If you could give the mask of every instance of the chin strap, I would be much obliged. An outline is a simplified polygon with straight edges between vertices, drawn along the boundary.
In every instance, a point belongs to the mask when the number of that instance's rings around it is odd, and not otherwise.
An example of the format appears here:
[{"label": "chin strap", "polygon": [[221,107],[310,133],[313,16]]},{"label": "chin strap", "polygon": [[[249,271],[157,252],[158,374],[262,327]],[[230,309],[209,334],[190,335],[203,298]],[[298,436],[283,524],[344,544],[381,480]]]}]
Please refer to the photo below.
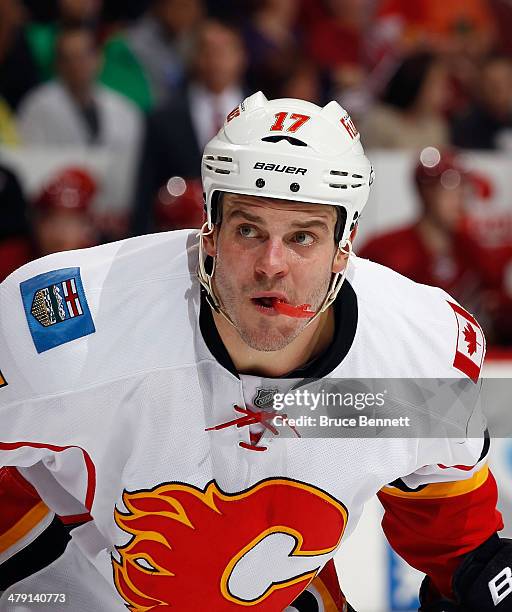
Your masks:
[{"label": "chin strap", "polygon": [[342,272],[334,273],[331,280],[327,293],[320,307],[313,317],[307,322],[306,327],[319,317],[323,312],[333,304],[341,288],[346,277],[347,272],[350,260],[353,250],[351,241],[347,239],[344,246],[341,245],[341,241],[338,245],[338,250],[347,256],[346,264]]},{"label": "chin strap", "polygon": [[[215,270],[215,258],[213,257],[212,268],[210,273],[206,272],[205,262],[206,258],[203,241],[204,237],[211,235],[214,230],[214,226],[208,228],[208,222],[205,222],[197,235],[199,239],[199,259],[197,271],[197,276],[200,283],[205,290],[208,302],[214,311],[220,314],[236,329],[236,326],[224,309],[220,299],[215,293],[213,285],[213,278]],[[331,280],[327,293],[320,307],[307,323],[305,327],[309,325],[314,321],[325,311],[330,307],[335,300],[344,282],[353,250],[351,241],[347,239],[344,245],[338,243],[338,250],[347,256],[346,264],[342,272],[334,273]]]}]

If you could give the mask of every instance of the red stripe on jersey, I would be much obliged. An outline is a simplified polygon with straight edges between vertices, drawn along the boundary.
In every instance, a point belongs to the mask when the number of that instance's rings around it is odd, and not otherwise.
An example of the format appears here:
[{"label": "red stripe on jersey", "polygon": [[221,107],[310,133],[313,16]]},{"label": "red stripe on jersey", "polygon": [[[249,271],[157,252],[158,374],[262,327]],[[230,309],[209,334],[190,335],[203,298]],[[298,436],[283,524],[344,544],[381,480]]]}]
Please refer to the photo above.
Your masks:
[{"label": "red stripe on jersey", "polygon": [[442,464],[437,464],[439,468],[444,469],[448,469],[453,468],[464,471],[471,471],[474,467],[475,466],[458,465],[450,466],[446,466]]},{"label": "red stripe on jersey", "polygon": [[16,450],[25,447],[47,449],[56,452],[61,452],[71,448],[77,448],[82,452],[87,472],[87,480],[88,482],[84,505],[89,511],[91,510],[94,497],[96,482],[95,467],[88,453],[82,448],[76,445],[62,446],[30,442],[24,442],[8,443],[0,442],[0,450]]},{"label": "red stripe on jersey", "polygon": [[63,516],[58,514],[58,517],[64,525],[68,525],[76,523],[84,523],[88,522],[92,520],[92,516],[88,513],[81,513],[83,514],[69,515]]},{"label": "red stripe on jersey", "polygon": [[429,575],[436,588],[447,597],[452,594],[451,582],[453,574],[464,556],[477,547],[497,531],[504,527],[500,512],[496,509],[497,497],[497,486],[490,471],[487,478],[481,486],[463,494],[437,499],[409,496],[405,497],[390,495],[383,491],[378,492],[378,496],[385,509],[385,513],[382,523],[383,529],[393,549],[412,566]]}]

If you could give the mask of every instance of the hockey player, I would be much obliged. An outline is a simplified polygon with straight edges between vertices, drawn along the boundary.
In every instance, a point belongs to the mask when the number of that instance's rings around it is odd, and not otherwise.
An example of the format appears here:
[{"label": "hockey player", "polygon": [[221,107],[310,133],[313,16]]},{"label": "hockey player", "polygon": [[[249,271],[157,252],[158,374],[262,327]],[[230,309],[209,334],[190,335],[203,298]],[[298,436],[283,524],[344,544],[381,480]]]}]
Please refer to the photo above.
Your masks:
[{"label": "hockey player", "polygon": [[[53,255],[21,268],[0,286],[0,368],[0,464],[4,465],[4,526],[0,554],[16,583],[5,589],[0,609],[18,609],[21,594],[52,593],[52,605],[79,611],[164,610],[340,611],[349,609],[337,585],[332,557],[356,526],[365,502],[377,493],[385,508],[383,527],[392,545],[409,563],[426,573],[421,595],[424,612],[511,610],[512,597],[512,545],[496,535],[503,522],[496,508],[496,484],[485,462],[489,444],[478,409],[469,411],[457,437],[307,435],[306,426],[277,427],[272,398],[311,388],[310,379],[342,383],[348,379],[453,379],[468,393],[477,386],[486,345],[477,321],[440,289],[418,285],[390,270],[354,256],[350,247],[374,176],[349,115],[334,101],[323,108],[293,99],[267,101],[261,92],[247,99],[229,115],[219,134],[207,145],[202,161],[207,220],[200,235],[188,230],[136,238],[91,249]],[[46,527],[56,532],[56,522],[77,525],[63,554],[34,574],[14,576],[23,547],[41,550]],[[408,416],[425,410],[424,396],[406,406]],[[9,502],[10,494],[26,501],[21,516]]]}]

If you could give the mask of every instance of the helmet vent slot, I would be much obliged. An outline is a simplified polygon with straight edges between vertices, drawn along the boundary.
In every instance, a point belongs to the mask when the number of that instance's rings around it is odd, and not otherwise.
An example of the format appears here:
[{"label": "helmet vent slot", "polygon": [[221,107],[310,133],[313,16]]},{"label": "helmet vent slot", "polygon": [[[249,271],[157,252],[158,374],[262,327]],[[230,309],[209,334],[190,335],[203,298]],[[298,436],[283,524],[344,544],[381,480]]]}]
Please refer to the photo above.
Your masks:
[{"label": "helmet vent slot", "polygon": [[360,174],[352,174],[348,171],[336,170],[330,170],[329,173],[330,176],[340,177],[344,177],[347,182],[342,184],[338,183],[334,183],[330,182],[328,187],[339,189],[358,188],[363,186],[363,183],[357,183],[353,182],[353,179],[363,179],[364,177]]},{"label": "helmet vent slot", "polygon": [[[237,164],[234,163],[232,157],[223,155],[207,155],[203,157],[204,161],[204,164],[207,169],[214,172],[218,174],[228,175],[234,172],[237,173]],[[228,167],[225,166],[229,163]]]}]

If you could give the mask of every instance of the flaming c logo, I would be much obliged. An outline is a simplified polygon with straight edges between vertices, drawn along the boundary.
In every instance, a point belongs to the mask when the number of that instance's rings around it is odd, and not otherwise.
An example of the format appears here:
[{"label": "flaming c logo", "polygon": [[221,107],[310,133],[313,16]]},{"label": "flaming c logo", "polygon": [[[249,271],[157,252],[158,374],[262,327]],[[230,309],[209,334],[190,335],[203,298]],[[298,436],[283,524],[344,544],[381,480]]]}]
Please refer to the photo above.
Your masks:
[{"label": "flaming c logo", "polygon": [[241,493],[225,494],[213,480],[202,490],[187,484],[162,484],[149,491],[123,492],[123,502],[128,512],[114,511],[115,524],[132,536],[127,545],[116,547],[120,560],[112,557],[115,586],[132,612],[207,610],[214,612],[226,612],[244,609],[265,612],[284,610],[309,584],[340,542],[347,521],[347,511],[341,503],[316,487],[288,479],[273,478],[262,481]]}]

